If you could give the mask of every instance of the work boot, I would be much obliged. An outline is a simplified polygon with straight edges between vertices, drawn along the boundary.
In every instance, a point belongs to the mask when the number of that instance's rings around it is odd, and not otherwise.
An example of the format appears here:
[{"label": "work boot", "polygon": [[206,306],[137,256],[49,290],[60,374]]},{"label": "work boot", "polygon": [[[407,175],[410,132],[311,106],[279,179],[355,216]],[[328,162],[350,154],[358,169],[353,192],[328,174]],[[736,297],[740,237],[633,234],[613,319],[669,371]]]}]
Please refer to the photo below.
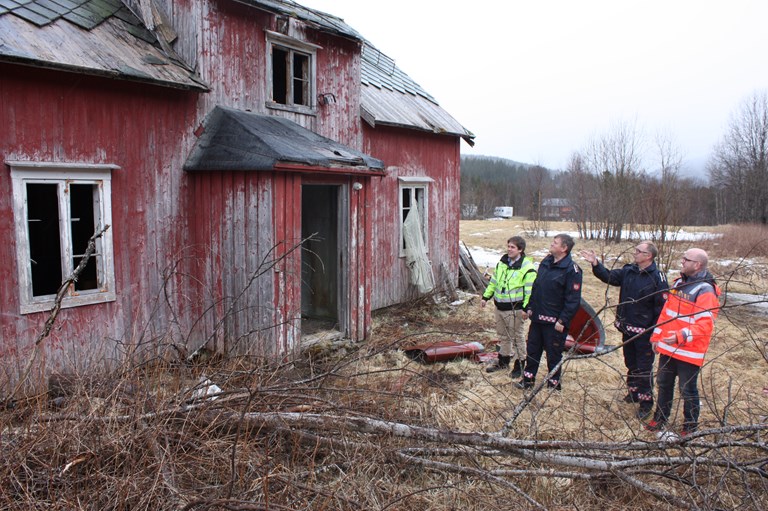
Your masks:
[{"label": "work boot", "polygon": [[510,376],[512,379],[516,379],[521,377],[522,376],[523,368],[521,363],[519,360],[515,360],[512,371],[511,370]]},{"label": "work boot", "polygon": [[658,421],[654,419],[652,419],[652,420],[645,424],[644,427],[647,431],[656,432],[661,431],[664,427],[666,422],[662,421]]},{"label": "work boot", "polygon": [[636,415],[638,419],[643,420],[647,418],[651,415],[654,406],[652,401],[641,401],[638,409]]},{"label": "work boot", "polygon": [[522,380],[515,384],[516,387],[522,389],[528,389],[534,387],[535,383],[535,375],[530,372],[524,371]]},{"label": "work boot", "polygon": [[487,368],[486,372],[490,373],[505,369],[507,369],[511,360],[511,356],[504,356],[500,355],[498,358],[498,363]]}]

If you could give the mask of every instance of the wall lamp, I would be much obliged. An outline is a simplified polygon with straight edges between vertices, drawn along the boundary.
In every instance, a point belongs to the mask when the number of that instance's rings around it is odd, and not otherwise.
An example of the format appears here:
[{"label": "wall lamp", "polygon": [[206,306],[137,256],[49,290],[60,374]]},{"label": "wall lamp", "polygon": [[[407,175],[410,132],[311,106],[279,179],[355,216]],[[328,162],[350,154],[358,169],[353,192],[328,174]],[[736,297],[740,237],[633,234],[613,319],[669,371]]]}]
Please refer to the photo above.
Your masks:
[{"label": "wall lamp", "polygon": [[322,94],[318,94],[318,102],[323,105],[327,105],[336,103],[337,101],[335,94],[331,93],[320,93]]}]

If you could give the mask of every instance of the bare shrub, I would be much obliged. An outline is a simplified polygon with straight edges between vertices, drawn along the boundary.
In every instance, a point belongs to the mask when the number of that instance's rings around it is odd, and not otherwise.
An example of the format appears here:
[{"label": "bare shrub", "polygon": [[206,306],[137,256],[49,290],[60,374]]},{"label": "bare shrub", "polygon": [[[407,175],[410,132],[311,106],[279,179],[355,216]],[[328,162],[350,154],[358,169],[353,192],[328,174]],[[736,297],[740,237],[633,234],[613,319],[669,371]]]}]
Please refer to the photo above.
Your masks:
[{"label": "bare shrub", "polygon": [[[702,430],[690,439],[661,442],[634,418],[634,409],[623,401],[621,365],[617,350],[598,356],[566,355],[562,393],[542,389],[527,394],[510,386],[509,375],[484,373],[482,366],[466,359],[424,366],[406,357],[398,347],[445,338],[472,340],[493,338],[487,310],[478,308],[476,298],[464,294],[465,304],[449,305],[426,300],[376,313],[374,340],[338,356],[276,367],[249,356],[197,365],[184,362],[124,365],[105,375],[71,375],[56,401],[40,395],[1,412],[0,509],[262,509],[409,510],[581,508],[698,509],[762,509],[768,505],[765,459],[766,406],[754,392],[756,382],[733,370],[735,362],[754,353],[755,344],[731,335],[724,320],[716,338],[717,349],[702,375]],[[755,341],[764,329],[753,324]]]},{"label": "bare shrub", "polygon": [[[768,321],[739,306],[725,306],[716,324],[717,330],[701,376],[701,430],[687,438],[663,441],[641,427],[632,405],[623,402],[623,365],[616,343],[604,354],[584,356],[568,353],[563,360],[563,392],[538,388],[528,394],[512,386],[508,374],[484,372],[482,365],[467,359],[424,366],[406,357],[399,348],[434,340],[494,341],[492,310],[479,308],[476,296],[463,294],[464,303],[438,303],[425,299],[375,313],[372,339],[327,356],[311,353],[291,364],[244,356],[197,363],[183,356],[125,363],[101,374],[71,374],[51,386],[55,394],[31,396],[0,412],[0,509],[48,509],[267,510],[300,509],[438,511],[461,509],[768,509],[768,469],[766,457],[765,345]],[[585,294],[595,301],[605,293],[585,274]],[[549,242],[534,238],[530,252]],[[682,420],[676,413],[669,422],[678,428]]]},{"label": "bare shrub", "polygon": [[737,255],[745,258],[768,257],[768,226],[761,224],[734,224],[718,228],[719,236],[703,241],[700,245],[708,251],[711,256],[730,257]]}]

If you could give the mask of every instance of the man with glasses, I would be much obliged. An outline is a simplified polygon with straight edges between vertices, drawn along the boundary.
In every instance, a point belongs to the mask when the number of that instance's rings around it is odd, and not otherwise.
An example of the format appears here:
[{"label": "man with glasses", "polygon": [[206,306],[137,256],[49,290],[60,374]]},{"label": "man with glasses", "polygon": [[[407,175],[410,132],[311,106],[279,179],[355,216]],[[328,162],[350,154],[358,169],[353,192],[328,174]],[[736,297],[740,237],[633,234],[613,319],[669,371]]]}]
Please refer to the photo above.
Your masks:
[{"label": "man with glasses", "polygon": [[615,314],[615,326],[622,334],[622,348],[627,374],[628,392],[623,401],[630,403],[640,403],[636,414],[639,419],[646,419],[653,410],[652,375],[655,356],[650,341],[653,327],[662,310],[668,285],[665,275],[658,270],[654,260],[659,251],[652,242],[641,242],[634,248],[634,263],[625,265],[621,268],[608,270],[598,259],[593,250],[582,250],[579,254],[592,265],[592,272],[598,279],[607,284],[620,287],[619,302]]},{"label": "man with glasses", "polygon": [[720,290],[711,273],[707,272],[708,256],[704,249],[692,248],[683,253],[681,275],[669,290],[669,297],[658,320],[658,325],[654,330],[651,341],[659,356],[657,380],[658,396],[654,418],[644,427],[650,431],[661,431],[670,418],[676,377],[682,394],[684,418],[681,435],[685,436],[697,431],[700,405],[697,383],[699,373],[709,346],[719,308]]}]

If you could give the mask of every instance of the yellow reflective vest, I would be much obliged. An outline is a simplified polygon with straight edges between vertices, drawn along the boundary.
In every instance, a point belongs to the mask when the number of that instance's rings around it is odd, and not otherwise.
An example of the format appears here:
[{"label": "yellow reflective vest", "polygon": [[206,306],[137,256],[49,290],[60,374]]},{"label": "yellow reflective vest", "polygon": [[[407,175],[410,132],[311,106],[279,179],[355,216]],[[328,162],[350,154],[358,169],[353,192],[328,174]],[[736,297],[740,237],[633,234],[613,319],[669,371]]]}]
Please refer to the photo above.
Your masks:
[{"label": "yellow reflective vest", "polygon": [[497,264],[495,270],[483,295],[484,300],[494,299],[496,306],[501,310],[521,309],[525,307],[529,301],[533,283],[537,275],[532,258],[522,256],[514,262],[510,263],[508,255],[505,254]]}]

